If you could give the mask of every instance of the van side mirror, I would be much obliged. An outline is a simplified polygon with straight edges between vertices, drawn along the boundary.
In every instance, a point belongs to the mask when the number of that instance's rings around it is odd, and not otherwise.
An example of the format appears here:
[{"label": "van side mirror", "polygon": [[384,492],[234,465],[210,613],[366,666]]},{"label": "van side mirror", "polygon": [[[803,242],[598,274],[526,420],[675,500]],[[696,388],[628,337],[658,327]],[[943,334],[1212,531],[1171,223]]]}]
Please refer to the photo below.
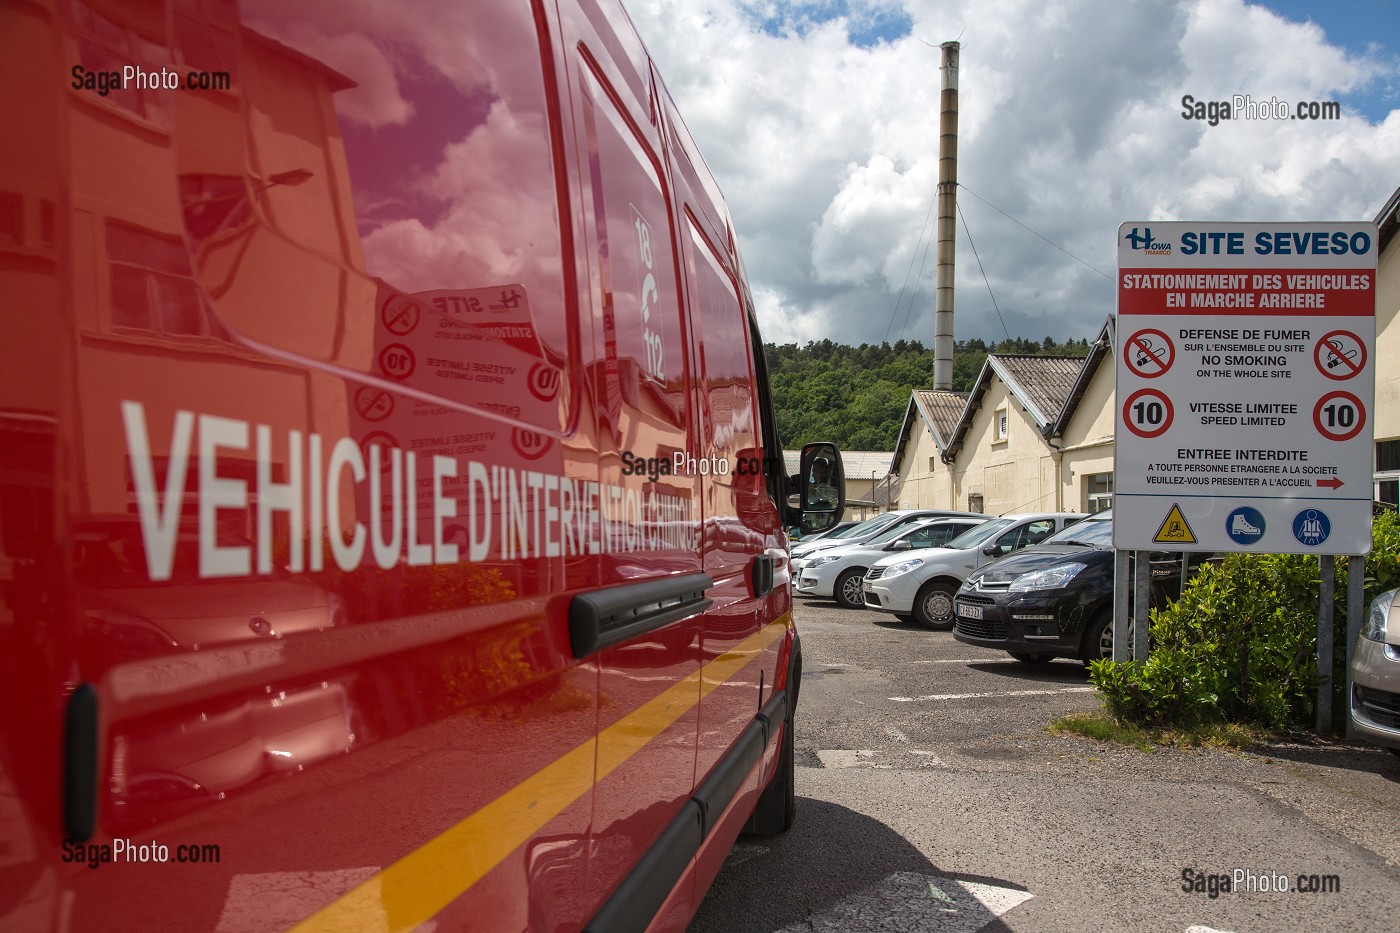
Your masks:
[{"label": "van side mirror", "polygon": [[1000,547],[994,543],[984,546],[982,549],[982,553],[987,556],[998,556],[1001,552]]},{"label": "van side mirror", "polygon": [[913,549],[913,543],[906,539],[901,539],[887,546],[886,550],[899,551]]},{"label": "van side mirror", "polygon": [[823,531],[833,526],[840,518],[845,506],[844,475],[839,451],[832,442],[816,442],[804,446],[801,453],[799,473],[795,477],[798,502],[798,523],[805,532]]}]

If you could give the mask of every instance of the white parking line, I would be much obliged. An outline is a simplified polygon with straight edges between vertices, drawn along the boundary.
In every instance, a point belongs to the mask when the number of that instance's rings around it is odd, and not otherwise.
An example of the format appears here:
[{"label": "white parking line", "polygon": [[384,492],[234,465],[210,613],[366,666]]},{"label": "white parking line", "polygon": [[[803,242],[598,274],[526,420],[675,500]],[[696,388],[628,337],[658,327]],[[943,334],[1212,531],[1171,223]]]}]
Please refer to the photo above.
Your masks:
[{"label": "white parking line", "polygon": [[783,928],[776,933],[848,933],[872,930],[917,930],[921,933],[972,933],[1034,896],[1022,890],[977,882],[911,872],[899,872],[868,888],[848,896],[826,910]]},{"label": "white parking line", "polygon": [[830,769],[850,768],[862,763],[869,762],[875,755],[875,750],[858,750],[836,749],[834,750],[817,750],[816,754],[825,768]]},{"label": "white parking line", "polygon": [[1066,693],[1074,693],[1093,692],[1097,688],[1090,686],[1074,686],[1047,690],[1028,690],[1001,692],[990,692],[959,694],[939,694],[914,697],[890,697],[889,699],[896,702],[918,702],[1008,697],[1037,696],[1048,696]]},{"label": "white parking line", "polygon": [[1000,663],[1020,663],[1014,661],[1014,659],[990,658],[969,658],[967,659],[929,659],[912,661],[907,663],[920,664],[956,664],[979,663],[991,664]]}]

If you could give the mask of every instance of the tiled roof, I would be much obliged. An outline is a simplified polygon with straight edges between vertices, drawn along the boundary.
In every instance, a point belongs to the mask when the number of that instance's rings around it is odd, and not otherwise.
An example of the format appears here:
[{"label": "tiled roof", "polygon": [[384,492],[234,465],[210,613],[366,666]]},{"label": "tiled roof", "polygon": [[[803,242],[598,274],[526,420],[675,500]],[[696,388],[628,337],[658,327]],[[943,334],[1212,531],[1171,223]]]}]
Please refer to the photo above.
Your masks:
[{"label": "tiled roof", "polygon": [[1084,363],[1084,359],[1080,357],[1026,356],[996,354],[988,359],[994,359],[1001,376],[1022,400],[1035,409],[1036,421],[1043,427],[1057,418],[1067,400]]},{"label": "tiled roof", "polygon": [[1379,241],[1377,245],[1377,252],[1382,252],[1386,249],[1400,227],[1400,188],[1397,188],[1385,205],[1377,215],[1374,221],[1379,229]]},{"label": "tiled roof", "polygon": [[[841,452],[842,469],[848,479],[864,477],[869,478],[873,470],[879,476],[885,476],[889,471],[893,454],[889,452],[871,451],[842,451]],[[798,473],[801,450],[784,450],[783,455],[788,475]]]},{"label": "tiled roof", "polygon": [[1072,392],[1083,363],[1083,358],[1007,355],[989,354],[969,396],[967,404],[948,438],[948,445],[942,456],[948,462],[958,451],[993,377],[1000,378],[1042,431],[1055,422]]},{"label": "tiled roof", "polygon": [[1106,320],[1094,342],[1090,346],[1089,355],[1084,359],[1082,366],[1073,386],[1061,410],[1052,419],[1052,426],[1044,430],[1046,435],[1051,438],[1062,435],[1075,412],[1098,368],[1107,360],[1112,367],[1112,352],[1115,335],[1114,319],[1111,315]]},{"label": "tiled roof", "polygon": [[937,449],[942,451],[966,404],[966,393],[943,390],[916,390],[912,391],[905,417],[895,448],[890,468],[891,472],[898,472],[905,450],[913,439],[913,434],[920,425],[934,433]]},{"label": "tiled roof", "polygon": [[932,421],[933,426],[941,442],[945,443],[962,414],[967,398],[967,393],[942,390],[915,390],[919,403]]}]

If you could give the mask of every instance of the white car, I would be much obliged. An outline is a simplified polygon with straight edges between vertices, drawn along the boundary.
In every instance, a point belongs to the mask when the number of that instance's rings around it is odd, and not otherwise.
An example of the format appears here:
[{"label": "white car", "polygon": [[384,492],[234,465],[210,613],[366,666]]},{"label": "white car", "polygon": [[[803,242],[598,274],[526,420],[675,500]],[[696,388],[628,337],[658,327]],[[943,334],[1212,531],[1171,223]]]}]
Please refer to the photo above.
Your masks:
[{"label": "white car", "polygon": [[867,542],[826,549],[792,562],[797,594],[803,596],[832,597],[845,608],[856,608],[864,603],[862,581],[867,570],[876,560],[887,556],[943,545],[987,519],[981,517],[928,518],[890,528]]},{"label": "white car", "polygon": [[944,510],[912,510],[891,511],[871,517],[842,533],[838,532],[809,542],[798,542],[791,547],[790,554],[793,559],[809,558],[814,552],[848,544],[863,543],[894,528],[924,519],[939,517],[964,517],[973,513]]},{"label": "white car", "polygon": [[1349,703],[1351,720],[1359,737],[1400,755],[1400,590],[1391,590],[1378,595],[1371,604],[1367,618],[1357,641],[1352,664],[1352,690]]},{"label": "white car", "polygon": [[874,562],[863,580],[865,606],[893,613],[903,621],[912,619],[928,629],[951,629],[954,619],[954,594],[974,569],[1021,548],[1037,543],[1057,531],[1087,516],[1077,513],[1027,513],[1000,517],[976,526],[942,547],[888,556]]}]

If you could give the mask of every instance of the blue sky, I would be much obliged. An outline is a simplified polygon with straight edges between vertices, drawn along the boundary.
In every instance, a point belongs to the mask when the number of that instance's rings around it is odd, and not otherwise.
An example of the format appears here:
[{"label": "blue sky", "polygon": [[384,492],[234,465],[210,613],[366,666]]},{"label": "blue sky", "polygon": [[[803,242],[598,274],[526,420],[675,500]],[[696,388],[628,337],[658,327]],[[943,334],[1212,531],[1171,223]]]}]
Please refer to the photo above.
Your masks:
[{"label": "blue sky", "polygon": [[[1330,3],[1302,0],[1273,0],[1263,5],[1291,21],[1315,23],[1323,29],[1328,41],[1355,55],[1369,55],[1387,60],[1393,65],[1400,66],[1400,12],[1400,4],[1392,0],[1358,0]],[[1400,104],[1400,77],[1393,73],[1387,78],[1379,78],[1355,92],[1338,96],[1344,106],[1353,107],[1373,121],[1379,121]]]},{"label": "blue sky", "polygon": [[[1400,1],[1322,3],[1297,0],[1144,0],[626,0],[629,12],[728,200],[766,339],[782,343],[829,339],[852,343],[932,337],[934,267],[927,220],[936,185],[940,42],[962,36],[956,337],[1092,337],[1114,307],[1115,231],[1120,223],[1144,220],[1371,220],[1400,182]],[[1212,125],[1182,116],[1182,97],[1203,100],[1341,101],[1343,118],[1326,122],[1234,120]]]}]

